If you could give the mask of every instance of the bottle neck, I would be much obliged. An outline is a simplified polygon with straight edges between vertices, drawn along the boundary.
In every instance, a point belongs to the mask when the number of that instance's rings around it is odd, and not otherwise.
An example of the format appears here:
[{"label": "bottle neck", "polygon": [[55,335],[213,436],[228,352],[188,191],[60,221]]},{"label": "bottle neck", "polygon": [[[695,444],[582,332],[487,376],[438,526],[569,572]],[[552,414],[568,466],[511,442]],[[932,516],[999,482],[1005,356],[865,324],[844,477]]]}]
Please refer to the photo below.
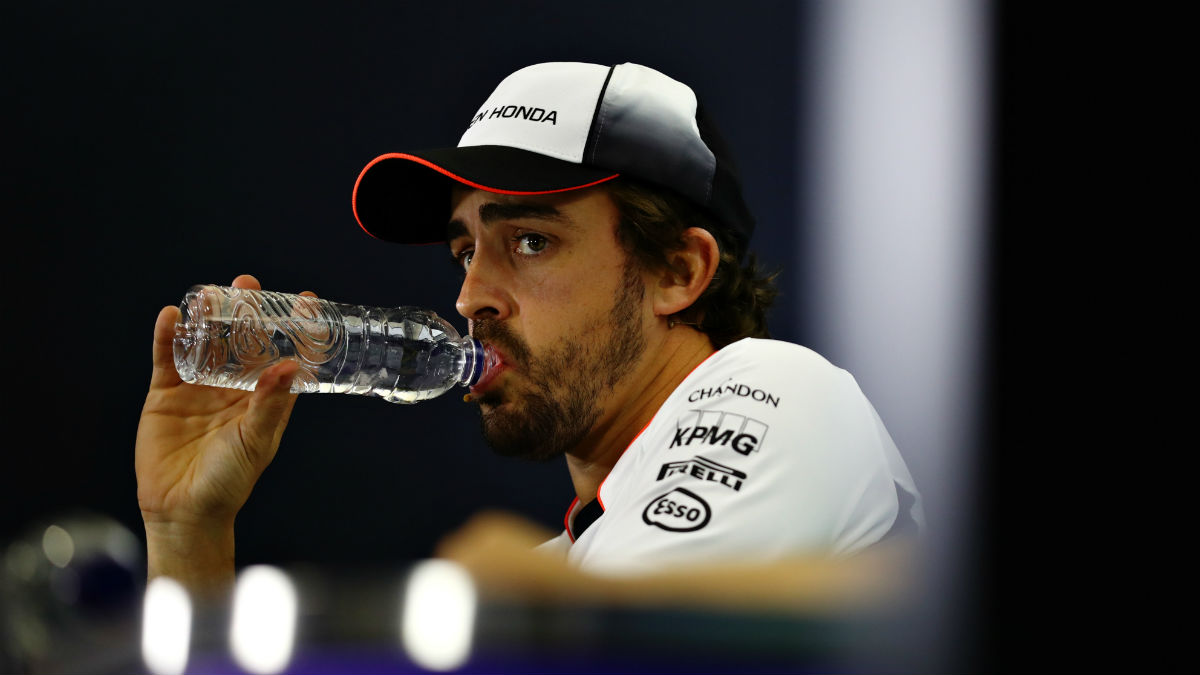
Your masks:
[{"label": "bottle neck", "polygon": [[463,370],[458,383],[467,387],[473,386],[480,378],[484,372],[486,357],[486,352],[481,342],[473,337],[468,336],[463,338],[462,342],[464,357]]}]

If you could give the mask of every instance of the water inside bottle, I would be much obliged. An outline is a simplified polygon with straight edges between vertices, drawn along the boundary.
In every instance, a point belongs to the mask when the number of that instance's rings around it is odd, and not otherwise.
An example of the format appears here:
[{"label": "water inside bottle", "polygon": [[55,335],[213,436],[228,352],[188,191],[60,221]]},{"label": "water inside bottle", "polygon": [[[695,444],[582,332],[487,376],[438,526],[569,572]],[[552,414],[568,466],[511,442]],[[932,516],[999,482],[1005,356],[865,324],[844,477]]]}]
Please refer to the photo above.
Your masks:
[{"label": "water inside bottle", "polygon": [[440,396],[474,366],[475,352],[464,348],[453,328],[435,315],[416,308],[381,310],[339,305],[310,298],[267,292],[249,293],[210,287],[190,292],[182,304],[174,345],[176,367],[184,382],[253,391],[262,371],[283,359],[293,359],[301,365],[290,390],[295,393],[341,393],[373,395],[395,403],[412,403]]}]

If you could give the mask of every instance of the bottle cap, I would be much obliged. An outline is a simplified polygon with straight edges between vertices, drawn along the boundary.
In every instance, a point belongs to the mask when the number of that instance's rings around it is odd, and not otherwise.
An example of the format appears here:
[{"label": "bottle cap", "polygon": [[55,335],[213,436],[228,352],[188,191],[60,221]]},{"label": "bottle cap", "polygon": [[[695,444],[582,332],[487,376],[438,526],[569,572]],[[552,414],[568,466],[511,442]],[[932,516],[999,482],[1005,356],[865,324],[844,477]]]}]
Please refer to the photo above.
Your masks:
[{"label": "bottle cap", "polygon": [[483,372],[486,358],[486,353],[485,349],[480,341],[474,338],[468,338],[467,342],[468,346],[467,353],[468,362],[466,371],[462,380],[462,384],[469,387],[474,385],[480,378]]}]

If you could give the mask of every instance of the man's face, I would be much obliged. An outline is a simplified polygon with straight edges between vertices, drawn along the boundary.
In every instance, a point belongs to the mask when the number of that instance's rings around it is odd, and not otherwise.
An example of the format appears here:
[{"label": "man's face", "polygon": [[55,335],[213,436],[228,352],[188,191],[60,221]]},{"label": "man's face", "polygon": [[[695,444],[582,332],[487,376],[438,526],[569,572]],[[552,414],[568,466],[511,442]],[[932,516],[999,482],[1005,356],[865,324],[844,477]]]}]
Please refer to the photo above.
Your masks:
[{"label": "man's face", "polygon": [[618,212],[605,191],[594,189],[539,196],[508,196],[461,188],[453,192],[448,237],[451,254],[466,272],[456,307],[469,320],[471,334],[493,348],[502,362],[486,371],[471,392],[481,408],[484,437],[502,455],[548,460],[578,446],[598,423],[602,424],[628,395],[628,375],[635,370],[645,350],[643,323],[646,319],[645,280],[617,241]]}]

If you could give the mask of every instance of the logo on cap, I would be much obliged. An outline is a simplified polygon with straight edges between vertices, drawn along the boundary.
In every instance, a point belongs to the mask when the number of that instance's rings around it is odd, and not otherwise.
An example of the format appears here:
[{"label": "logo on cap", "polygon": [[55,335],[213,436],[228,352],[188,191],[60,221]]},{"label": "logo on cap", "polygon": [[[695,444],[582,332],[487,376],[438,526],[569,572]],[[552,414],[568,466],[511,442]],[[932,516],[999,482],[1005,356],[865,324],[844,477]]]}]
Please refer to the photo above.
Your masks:
[{"label": "logo on cap", "polygon": [[530,107],[522,105],[505,105],[493,107],[489,112],[486,108],[472,118],[468,128],[485,119],[504,118],[518,118],[534,122],[549,123],[557,126],[557,110],[548,111],[540,107]]}]

